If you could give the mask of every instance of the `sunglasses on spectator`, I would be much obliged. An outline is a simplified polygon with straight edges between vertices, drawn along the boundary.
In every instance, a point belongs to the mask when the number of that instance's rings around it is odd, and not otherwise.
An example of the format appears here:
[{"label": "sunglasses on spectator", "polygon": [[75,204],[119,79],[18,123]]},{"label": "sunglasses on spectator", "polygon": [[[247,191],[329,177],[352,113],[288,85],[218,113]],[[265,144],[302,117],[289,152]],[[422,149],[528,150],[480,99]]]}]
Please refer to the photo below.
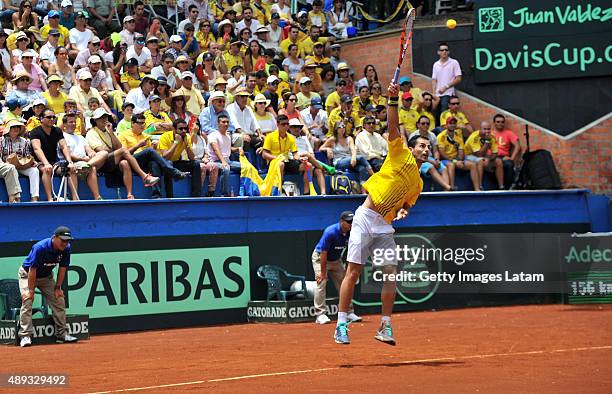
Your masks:
[{"label": "sunglasses on spectator", "polygon": [[449,102],[449,105],[458,105],[461,103],[457,102]]},{"label": "sunglasses on spectator", "polygon": [[194,14],[199,14],[199,11],[197,10],[192,10],[191,13]]},{"label": "sunglasses on spectator", "polygon": [[94,43],[91,44],[94,46],[100,46],[100,43],[98,42]]},{"label": "sunglasses on spectator", "polygon": [[420,122],[421,125],[430,125],[430,122]]},{"label": "sunglasses on spectator", "polygon": [[297,102],[297,99],[290,99],[287,101],[293,102]]},{"label": "sunglasses on spectator", "polygon": [[139,44],[143,45],[145,44],[145,40],[138,39],[137,41],[136,39],[136,43]]},{"label": "sunglasses on spectator", "polygon": [[182,131],[187,131],[188,129],[188,127],[178,127],[177,130]]},{"label": "sunglasses on spectator", "polygon": [[81,79],[81,81],[90,82],[93,80],[90,78],[86,78],[88,79]]},{"label": "sunglasses on spectator", "polygon": [[227,124],[230,122],[227,120],[220,120],[219,123],[223,124]]},{"label": "sunglasses on spectator", "polygon": [[270,84],[272,85],[277,85],[280,83],[277,81],[275,81]]},{"label": "sunglasses on spectator", "polygon": [[379,90],[382,88],[379,86],[373,86],[372,89],[375,90],[373,89]]},{"label": "sunglasses on spectator", "polygon": [[20,38],[16,41],[26,41],[29,39],[25,38]]},{"label": "sunglasses on spectator", "polygon": [[439,51],[443,52],[447,52],[450,50],[447,48],[442,48],[440,49],[439,50]]},{"label": "sunglasses on spectator", "polygon": [[33,56],[25,55],[27,56],[22,55],[22,59],[33,59]]},{"label": "sunglasses on spectator", "polygon": [[370,122],[365,122],[365,125],[374,125],[375,123],[376,122],[368,121]]},{"label": "sunglasses on spectator", "polygon": [[56,116],[54,115],[48,115],[43,117],[46,119],[56,119]]},{"label": "sunglasses on spectator", "polygon": [[31,9],[32,8],[31,5],[24,5],[23,8],[25,9],[26,8],[30,8]]}]

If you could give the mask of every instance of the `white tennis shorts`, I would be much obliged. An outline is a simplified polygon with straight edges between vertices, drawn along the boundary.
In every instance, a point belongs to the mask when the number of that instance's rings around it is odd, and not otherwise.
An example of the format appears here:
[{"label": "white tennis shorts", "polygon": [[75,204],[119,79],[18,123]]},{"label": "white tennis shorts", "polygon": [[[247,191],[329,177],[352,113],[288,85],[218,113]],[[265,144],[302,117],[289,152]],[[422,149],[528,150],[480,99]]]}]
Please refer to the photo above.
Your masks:
[{"label": "white tennis shorts", "polygon": [[379,213],[361,205],[356,211],[353,220],[348,244],[347,261],[358,264],[365,264],[370,257],[374,266],[397,265],[397,261],[395,252],[396,246],[393,236],[395,230]]}]

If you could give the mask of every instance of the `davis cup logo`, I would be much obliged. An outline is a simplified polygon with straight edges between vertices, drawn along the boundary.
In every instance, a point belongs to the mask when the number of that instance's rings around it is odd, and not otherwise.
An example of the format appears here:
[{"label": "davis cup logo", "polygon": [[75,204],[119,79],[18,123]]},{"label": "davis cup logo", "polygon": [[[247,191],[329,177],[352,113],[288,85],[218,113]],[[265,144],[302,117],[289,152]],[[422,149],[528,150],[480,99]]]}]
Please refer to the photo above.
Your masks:
[{"label": "davis cup logo", "polygon": [[489,7],[479,9],[478,16],[478,22],[479,32],[482,33],[500,32],[504,31],[504,11],[503,7]]}]

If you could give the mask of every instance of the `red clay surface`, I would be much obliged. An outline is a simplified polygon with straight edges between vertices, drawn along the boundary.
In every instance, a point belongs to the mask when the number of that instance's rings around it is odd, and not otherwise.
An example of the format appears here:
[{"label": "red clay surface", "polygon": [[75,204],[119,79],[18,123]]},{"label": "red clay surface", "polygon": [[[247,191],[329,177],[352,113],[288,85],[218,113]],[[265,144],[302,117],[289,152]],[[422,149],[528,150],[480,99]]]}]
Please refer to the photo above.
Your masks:
[{"label": "red clay surface", "polygon": [[[333,325],[319,326],[312,323],[284,325],[272,324],[250,324],[95,336],[77,344],[34,346],[30,348],[0,347],[0,373],[27,373],[60,372],[69,374],[69,389],[51,392],[97,392],[150,387],[136,392],[239,392],[247,390],[253,392],[353,391],[364,392],[592,392],[610,393],[612,385],[612,307],[551,305],[468,309],[433,312],[403,313],[392,318],[398,346],[392,347],[374,340],[373,336],[379,321],[379,316],[366,316],[364,322],[352,325],[350,346],[336,345],[332,339]],[[31,389],[9,390],[13,392],[35,391]]]}]

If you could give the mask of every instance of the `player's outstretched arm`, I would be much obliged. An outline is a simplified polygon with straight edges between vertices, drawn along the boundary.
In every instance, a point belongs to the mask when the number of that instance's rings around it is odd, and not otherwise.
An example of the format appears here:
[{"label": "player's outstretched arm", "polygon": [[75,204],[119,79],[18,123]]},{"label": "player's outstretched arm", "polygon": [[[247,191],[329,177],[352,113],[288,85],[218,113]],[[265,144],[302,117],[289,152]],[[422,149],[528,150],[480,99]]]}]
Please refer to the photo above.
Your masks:
[{"label": "player's outstretched arm", "polygon": [[388,93],[389,97],[387,107],[387,116],[389,136],[388,137],[389,141],[393,141],[397,138],[400,138],[399,123],[398,104],[399,85],[390,82],[388,89]]}]

